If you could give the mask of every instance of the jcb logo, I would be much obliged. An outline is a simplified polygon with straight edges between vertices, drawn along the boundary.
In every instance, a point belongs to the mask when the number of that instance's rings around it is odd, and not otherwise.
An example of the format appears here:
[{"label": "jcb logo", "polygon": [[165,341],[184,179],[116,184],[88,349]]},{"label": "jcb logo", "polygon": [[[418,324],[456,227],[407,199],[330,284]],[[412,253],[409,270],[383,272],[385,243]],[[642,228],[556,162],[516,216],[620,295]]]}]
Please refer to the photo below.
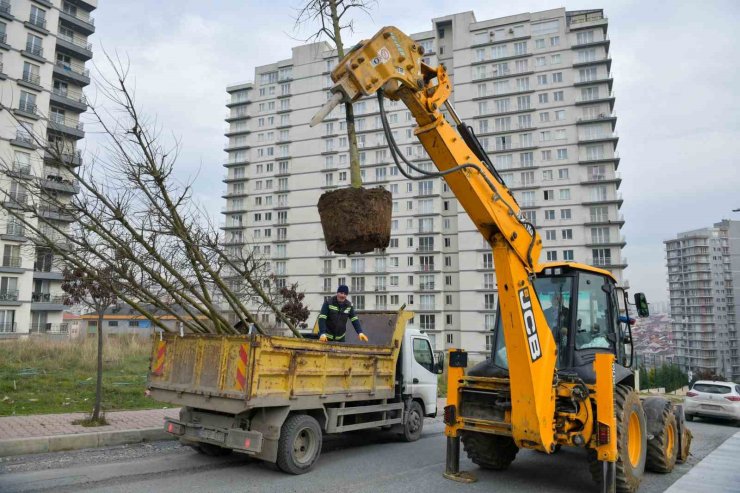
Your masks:
[{"label": "jcb logo", "polygon": [[532,305],[528,287],[524,288],[519,291],[519,298],[526,330],[531,360],[533,362],[540,358],[542,356],[540,343],[532,310]]}]

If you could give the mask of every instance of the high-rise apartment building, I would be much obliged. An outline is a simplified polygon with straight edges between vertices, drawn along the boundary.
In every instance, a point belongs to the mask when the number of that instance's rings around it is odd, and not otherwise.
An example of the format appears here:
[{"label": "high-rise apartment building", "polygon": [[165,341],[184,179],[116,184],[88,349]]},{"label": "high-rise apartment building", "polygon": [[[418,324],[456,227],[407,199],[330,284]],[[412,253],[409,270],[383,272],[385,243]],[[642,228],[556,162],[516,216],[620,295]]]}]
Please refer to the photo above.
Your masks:
[{"label": "high-rise apartment building", "polygon": [[[92,48],[87,38],[96,31],[90,14],[96,7],[98,0],[0,0],[0,99],[0,157],[7,171],[2,180],[4,207],[18,206],[32,200],[24,184],[34,179],[42,190],[63,202],[78,191],[78,186],[65,169],[68,165],[79,166],[81,158],[76,144],[85,135],[79,117],[87,108],[82,89],[91,82],[84,64],[92,58]],[[63,330],[61,284],[62,276],[58,263],[51,251],[34,245],[21,223],[3,211],[0,221],[0,247],[2,254],[0,265],[0,335]],[[57,208],[41,205],[38,212],[66,228],[73,218]],[[41,148],[50,146],[59,152],[47,153]]]},{"label": "high-rise apartment building", "polygon": [[[404,304],[416,312],[414,324],[428,332],[437,350],[454,345],[468,349],[479,359],[490,346],[497,300],[491,250],[441,179],[408,182],[397,171],[386,146],[375,97],[354,103],[364,186],[383,186],[393,193],[392,241],[387,251],[361,256],[337,256],[326,251],[316,205],[322,192],[349,185],[347,137],[341,104],[318,128],[308,128],[309,120],[329,96],[330,74],[337,56],[325,42],[293,47],[292,58],[256,68],[254,82],[227,87],[229,98],[225,224],[226,241],[235,247],[248,244],[270,258],[278,282],[299,282],[313,310],[342,283],[349,285],[353,302],[359,309],[395,309]],[[543,260],[577,261],[609,268],[620,278],[627,261],[622,256],[621,225],[617,144],[607,22],[601,10],[571,12],[558,9],[481,21],[468,12],[432,19],[432,30],[410,35],[424,47],[426,64],[445,64],[454,82],[453,102],[459,115],[472,126],[508,185],[513,189],[525,216],[538,227],[544,243]],[[435,167],[414,135],[412,116],[401,103],[387,102],[388,118],[396,139],[406,156],[428,171]]]},{"label": "high-rise apartment building", "polygon": [[740,379],[740,355],[738,351],[737,308],[740,304],[740,221],[723,220],[711,227],[680,233],[673,239],[665,241],[666,249],[672,325],[678,360],[685,370],[709,372],[730,379]]}]

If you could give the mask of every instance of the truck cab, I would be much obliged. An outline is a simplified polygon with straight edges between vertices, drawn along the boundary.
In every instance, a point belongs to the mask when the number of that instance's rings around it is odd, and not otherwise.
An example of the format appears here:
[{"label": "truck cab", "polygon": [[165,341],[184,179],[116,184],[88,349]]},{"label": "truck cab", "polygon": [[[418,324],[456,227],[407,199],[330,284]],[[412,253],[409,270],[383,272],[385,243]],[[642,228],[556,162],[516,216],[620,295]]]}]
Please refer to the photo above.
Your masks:
[{"label": "truck cab", "polygon": [[435,417],[437,412],[437,397],[438,375],[442,369],[441,365],[436,362],[429,338],[424,332],[414,328],[407,328],[405,332],[398,364],[397,376],[401,387],[401,393],[404,398],[409,398],[420,403],[425,417]]}]

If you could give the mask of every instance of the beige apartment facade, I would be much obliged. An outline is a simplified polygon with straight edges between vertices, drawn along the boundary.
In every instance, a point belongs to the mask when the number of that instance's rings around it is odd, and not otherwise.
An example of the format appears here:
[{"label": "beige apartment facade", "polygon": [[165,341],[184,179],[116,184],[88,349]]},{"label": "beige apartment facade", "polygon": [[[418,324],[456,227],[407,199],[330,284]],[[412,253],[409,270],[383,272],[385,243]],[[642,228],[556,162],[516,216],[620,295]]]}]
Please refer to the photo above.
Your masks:
[{"label": "beige apartment facade", "polygon": [[[336,63],[335,54],[325,42],[293,47],[292,58],[256,68],[254,82],[229,86],[224,233],[230,248],[255,248],[268,259],[278,282],[298,282],[315,316],[324,297],[332,294],[338,284],[349,284],[352,300],[359,309],[395,309],[404,304],[416,313],[413,324],[428,333],[436,349],[464,347],[480,360],[489,349],[498,300],[490,250],[441,178],[409,182],[396,170],[384,140],[376,98],[356,102],[355,108],[364,186],[382,186],[393,193],[392,241],[388,250],[360,256],[338,256],[326,251],[315,203],[322,192],[349,185],[348,150],[341,106],[320,127],[308,128],[308,121],[329,96],[330,72]],[[621,255],[623,246],[619,166],[607,22],[601,10],[572,12],[556,9],[482,21],[469,12],[432,19],[432,30],[411,35],[426,49],[425,62],[432,65],[444,63],[454,82],[453,104],[461,118],[471,125],[530,220],[537,225],[544,244],[542,260],[573,260],[611,269],[620,279],[628,261]],[[414,136],[411,115],[400,103],[387,102],[388,117],[395,137],[406,156],[424,169],[435,168]]]},{"label": "beige apartment facade", "polygon": [[[64,203],[78,191],[78,185],[66,170],[67,166],[79,166],[81,159],[77,143],[85,136],[80,116],[88,107],[82,90],[91,82],[86,64],[92,57],[92,46],[88,39],[95,31],[94,21],[90,14],[97,7],[97,0],[1,0],[0,5],[0,157],[3,164],[1,199],[8,208],[19,207],[33,199],[24,184],[35,180],[42,190]],[[0,266],[0,337],[12,337],[33,332],[64,332],[67,326],[62,317],[63,307],[61,285],[62,276],[57,258],[49,251],[34,245],[23,225],[3,210],[0,214],[0,248],[2,255]],[[58,208],[41,207],[39,212],[65,229],[73,218]],[[43,152],[46,144],[52,145],[59,153]]]}]

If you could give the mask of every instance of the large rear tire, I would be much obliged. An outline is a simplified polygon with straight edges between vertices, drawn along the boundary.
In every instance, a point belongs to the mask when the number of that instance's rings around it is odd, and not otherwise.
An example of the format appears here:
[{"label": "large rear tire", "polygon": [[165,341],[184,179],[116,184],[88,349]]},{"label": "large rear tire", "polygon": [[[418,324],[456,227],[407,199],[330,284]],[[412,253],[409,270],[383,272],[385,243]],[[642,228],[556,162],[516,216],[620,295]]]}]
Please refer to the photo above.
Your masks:
[{"label": "large rear tire", "polygon": [[668,473],[672,471],[675,465],[677,459],[679,448],[679,439],[677,422],[675,416],[669,407],[665,407],[657,418],[658,422],[651,424],[650,429],[659,431],[653,433],[653,439],[648,441],[647,457],[646,466],[648,470],[660,473]]},{"label": "large rear tire", "polygon": [[282,426],[278,443],[277,465],[284,472],[296,475],[305,473],[311,470],[320,456],[322,445],[322,433],[320,425],[313,417],[303,414],[297,414],[288,417]]},{"label": "large rear tire", "polygon": [[498,470],[503,470],[507,469],[514,459],[519,449],[516,445],[511,437],[472,432],[462,432],[461,437],[464,448],[470,460],[480,467],[485,469]]},{"label": "large rear tire", "polygon": [[[647,431],[645,414],[637,393],[631,387],[617,385],[614,392],[616,421],[617,427],[618,456],[616,464],[616,485],[618,493],[635,493],[639,487],[645,470],[647,451]],[[589,449],[590,471],[594,480],[600,484],[603,478],[602,462],[598,461],[595,449]]]}]

